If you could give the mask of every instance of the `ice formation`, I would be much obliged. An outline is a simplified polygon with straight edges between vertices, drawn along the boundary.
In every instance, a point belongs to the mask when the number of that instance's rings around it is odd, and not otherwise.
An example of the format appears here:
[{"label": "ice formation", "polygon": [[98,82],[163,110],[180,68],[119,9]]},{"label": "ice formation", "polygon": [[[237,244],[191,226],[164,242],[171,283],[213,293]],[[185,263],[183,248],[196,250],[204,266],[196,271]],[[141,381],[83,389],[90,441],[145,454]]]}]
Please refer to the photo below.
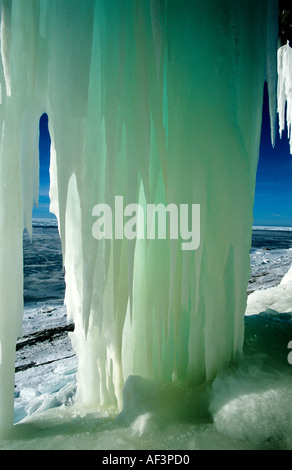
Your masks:
[{"label": "ice formation", "polygon": [[[6,432],[13,424],[14,355],[16,338],[21,335],[22,310],[22,235],[24,227],[31,233],[31,211],[38,198],[38,120],[45,111],[48,115],[51,140],[51,209],[58,218],[66,275],[66,304],[69,317],[76,325],[71,337],[79,362],[77,399],[85,406],[121,405],[123,384],[129,375],[139,375],[147,379],[200,383],[212,378],[240,352],[243,344],[246,291],[250,273],[249,254],[253,215],[253,202],[261,123],[263,87],[266,75],[274,91],[277,35],[273,25],[277,10],[277,1],[190,0],[88,1],[68,0],[1,0],[1,63],[0,223],[1,243],[0,270],[0,420],[1,432]],[[123,196],[125,204],[200,204],[201,243],[196,251],[181,251],[181,240],[96,240],[92,235],[92,209],[98,202],[112,206],[115,196]]]},{"label": "ice formation", "polygon": [[284,130],[287,122],[288,137],[290,140],[290,152],[292,155],[292,137],[291,133],[292,119],[292,49],[287,41],[287,44],[279,48],[278,53],[278,103],[279,125],[279,129],[280,135],[281,137]]}]

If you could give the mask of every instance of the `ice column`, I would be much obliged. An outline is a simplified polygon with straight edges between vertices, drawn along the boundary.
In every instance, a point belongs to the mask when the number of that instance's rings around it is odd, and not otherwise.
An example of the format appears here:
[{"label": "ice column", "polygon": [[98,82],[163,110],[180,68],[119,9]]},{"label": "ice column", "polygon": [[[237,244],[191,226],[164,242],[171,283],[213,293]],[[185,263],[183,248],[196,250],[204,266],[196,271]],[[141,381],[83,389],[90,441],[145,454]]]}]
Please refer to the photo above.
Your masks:
[{"label": "ice column", "polygon": [[[268,35],[276,33],[268,28],[268,7],[275,8],[274,2],[210,2],[118,2],[96,3],[92,37],[92,57],[88,85],[82,92],[88,104],[86,114],[63,126],[64,100],[58,99],[52,107],[59,125],[51,112],[52,132],[70,133],[70,139],[55,139],[61,234],[64,242],[67,279],[66,304],[76,326],[71,337],[79,358],[78,397],[83,404],[94,405],[121,402],[121,389],[128,374],[196,383],[210,379],[241,351],[243,339],[243,318],[246,302],[246,288],[250,275],[249,257],[254,189],[258,154]],[[123,196],[124,203],[138,203],[145,208],[146,203],[179,204],[199,203],[201,207],[201,243],[198,251],[181,251],[181,240],[127,240],[122,237],[97,241],[92,238],[92,208],[97,202],[107,203],[114,209],[115,195]],[[58,13],[54,22],[63,21]],[[63,42],[54,34],[57,45]],[[62,38],[63,32],[55,26]]]},{"label": "ice column", "polygon": [[24,227],[31,233],[31,215],[33,204],[38,200],[38,125],[40,109],[38,109],[38,87],[42,85],[41,80],[37,84],[39,46],[35,18],[35,5],[31,2],[15,2],[4,0],[1,4],[1,41],[0,86],[1,93],[0,116],[0,238],[1,253],[0,258],[0,334],[1,352],[0,375],[0,433],[6,433],[13,424],[15,349],[17,337],[21,336],[22,328],[23,298],[23,279],[22,236]]},{"label": "ice column", "polygon": [[[243,319],[250,268],[249,263],[253,202],[261,123],[263,86],[266,66],[266,47],[270,34],[276,34],[268,25],[268,10],[276,12],[276,1],[192,0],[87,1],[67,0],[1,0],[1,174],[1,233],[0,336],[2,355],[0,393],[1,429],[11,422],[13,375],[13,353],[20,330],[22,307],[22,229],[30,228],[31,208],[37,196],[37,121],[44,111],[48,113],[51,139],[51,208],[58,218],[66,272],[66,303],[69,317],[76,323],[71,338],[79,359],[78,399],[84,406],[120,404],[123,384],[129,373],[166,380],[182,380],[195,383],[210,379],[241,351],[243,339]],[[201,242],[198,250],[182,251],[181,240],[137,239],[127,240],[122,232],[111,239],[96,240],[92,233],[94,206],[99,203],[109,204],[116,221],[115,196],[122,196],[125,205],[139,203],[144,209],[147,204],[201,204],[200,228]]]}]

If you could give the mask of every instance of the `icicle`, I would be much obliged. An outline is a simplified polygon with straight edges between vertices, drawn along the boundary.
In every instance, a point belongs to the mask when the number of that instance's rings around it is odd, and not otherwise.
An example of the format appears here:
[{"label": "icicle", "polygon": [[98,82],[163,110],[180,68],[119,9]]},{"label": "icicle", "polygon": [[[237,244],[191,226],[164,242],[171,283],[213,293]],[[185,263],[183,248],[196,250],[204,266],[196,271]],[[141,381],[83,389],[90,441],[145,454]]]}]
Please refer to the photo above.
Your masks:
[{"label": "icicle", "polygon": [[11,12],[12,0],[2,0],[1,17],[1,55],[5,79],[6,91],[7,96],[11,96],[11,82],[10,59],[11,35]]},{"label": "icicle", "polygon": [[278,40],[277,35],[278,27],[277,0],[269,0],[267,24],[267,34],[266,57],[266,76],[268,88],[269,102],[269,109],[271,132],[271,142],[273,147],[275,146],[276,132],[277,104],[277,56]]},{"label": "icicle", "polygon": [[292,49],[287,41],[287,44],[279,48],[278,53],[278,105],[279,123],[279,127],[280,137],[282,137],[282,133],[285,128],[285,123],[287,124],[288,136],[290,140],[290,152],[292,155],[292,138],[291,134],[292,116]]}]

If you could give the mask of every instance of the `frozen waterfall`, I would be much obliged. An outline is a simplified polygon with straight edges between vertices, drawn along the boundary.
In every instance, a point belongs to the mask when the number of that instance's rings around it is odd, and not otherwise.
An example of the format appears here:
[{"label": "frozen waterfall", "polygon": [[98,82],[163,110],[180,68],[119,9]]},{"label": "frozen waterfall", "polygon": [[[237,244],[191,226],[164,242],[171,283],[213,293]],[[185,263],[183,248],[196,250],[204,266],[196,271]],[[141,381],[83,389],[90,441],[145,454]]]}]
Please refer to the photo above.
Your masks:
[{"label": "frozen waterfall", "polygon": [[[261,124],[264,80],[269,79],[272,103],[276,98],[275,85],[277,31],[274,27],[278,2],[271,0],[192,0],[127,0],[1,0],[0,213],[1,254],[0,259],[0,426],[3,434],[13,425],[13,402],[15,343],[21,332],[23,305],[22,233],[25,228],[31,233],[31,212],[38,199],[38,120],[45,111],[48,115],[51,140],[51,209],[58,219],[66,276],[66,304],[69,317],[76,324],[71,339],[79,360],[77,401],[85,406],[122,405],[122,389],[128,376],[137,375],[150,379],[197,384],[213,378],[242,351],[246,290],[250,274],[249,252],[253,217],[253,204]],[[94,237],[91,231],[94,223],[93,208],[98,204],[106,204],[114,210],[115,196],[122,196],[125,205],[136,204],[145,209],[147,204],[200,205],[200,244],[193,250],[181,250],[182,238],[157,238]],[[291,89],[285,72],[280,90],[289,103],[288,122],[291,128]],[[291,57],[291,49],[287,46],[283,55]]]}]

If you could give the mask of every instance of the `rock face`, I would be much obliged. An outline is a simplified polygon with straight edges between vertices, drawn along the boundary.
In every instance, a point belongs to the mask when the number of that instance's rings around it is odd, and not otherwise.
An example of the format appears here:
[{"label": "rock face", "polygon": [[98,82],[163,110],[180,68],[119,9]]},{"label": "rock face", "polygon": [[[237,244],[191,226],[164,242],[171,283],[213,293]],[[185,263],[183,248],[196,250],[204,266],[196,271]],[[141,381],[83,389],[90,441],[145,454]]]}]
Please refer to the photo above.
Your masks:
[{"label": "rock face", "polygon": [[292,44],[292,12],[291,1],[287,0],[279,0],[279,37],[281,44],[282,45],[286,44],[288,40],[291,46]]}]

